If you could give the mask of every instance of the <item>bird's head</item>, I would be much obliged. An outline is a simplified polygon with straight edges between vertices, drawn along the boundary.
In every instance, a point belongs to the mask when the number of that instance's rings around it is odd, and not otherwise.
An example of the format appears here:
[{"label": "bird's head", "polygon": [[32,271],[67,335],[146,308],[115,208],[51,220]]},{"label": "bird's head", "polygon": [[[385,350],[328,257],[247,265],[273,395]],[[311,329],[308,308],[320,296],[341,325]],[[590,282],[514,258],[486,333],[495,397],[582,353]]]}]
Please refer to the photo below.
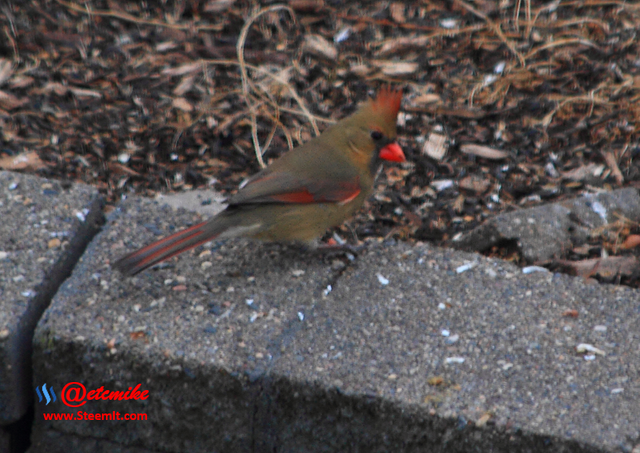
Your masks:
[{"label": "bird's head", "polygon": [[375,99],[369,99],[349,118],[349,122],[353,125],[354,141],[358,149],[376,152],[375,161],[384,160],[398,162],[405,161],[404,153],[396,141],[397,132],[396,123],[403,92],[385,87],[380,90]]}]

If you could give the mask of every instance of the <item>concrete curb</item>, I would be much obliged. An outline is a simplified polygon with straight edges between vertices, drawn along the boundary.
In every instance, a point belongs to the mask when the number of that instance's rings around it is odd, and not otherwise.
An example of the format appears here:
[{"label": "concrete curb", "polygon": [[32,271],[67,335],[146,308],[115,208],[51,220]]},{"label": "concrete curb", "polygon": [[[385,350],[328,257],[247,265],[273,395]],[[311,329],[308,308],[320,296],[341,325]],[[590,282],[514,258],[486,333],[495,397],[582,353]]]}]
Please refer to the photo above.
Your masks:
[{"label": "concrete curb", "polygon": [[[0,214],[9,220],[0,225],[2,283],[0,352],[6,365],[0,374],[0,415],[6,423],[0,431],[0,447],[10,448],[16,433],[6,429],[35,405],[31,452],[120,452],[124,453],[238,451],[399,451],[640,452],[640,292],[628,288],[586,284],[581,280],[544,271],[526,275],[510,264],[472,254],[420,245],[371,243],[356,260],[325,256],[282,245],[232,241],[210,244],[128,280],[113,272],[108,264],[126,251],[201,219],[198,215],[136,198],[121,204],[80,258],[83,248],[98,229],[101,217],[100,199],[94,189],[0,171]],[[70,381],[91,389],[123,391],[135,386],[148,392],[148,399],[89,400],[75,410],[61,402]],[[147,420],[44,420],[44,414],[79,414],[144,414]],[[45,384],[58,398],[33,402],[34,386]],[[30,338],[36,321],[52,297],[53,301],[35,329],[32,363],[29,359]]]},{"label": "concrete curb", "polygon": [[469,251],[482,251],[504,241],[515,241],[525,260],[529,263],[542,262],[565,255],[566,251],[587,242],[590,233],[596,229],[626,218],[634,223],[640,221],[640,195],[634,187],[593,195],[576,197],[565,201],[497,215],[452,243],[455,247]]},{"label": "concrete curb", "polygon": [[[330,260],[284,246],[231,241],[200,248],[161,267],[125,280],[107,265],[127,250],[200,219],[195,214],[172,210],[145,200],[129,200],[113,213],[103,231],[92,242],[70,279],[64,283],[35,332],[35,380],[59,387],[78,380],[88,389],[124,390],[139,383],[151,396],[145,401],[87,401],[87,413],[146,413],[146,422],[44,421],[43,413],[55,410],[38,404],[32,452],[49,451],[38,442],[53,435],[101,439],[126,447],[162,451],[468,451],[472,449],[499,451],[632,451],[640,442],[640,331],[639,291],[609,286],[588,286],[578,279],[544,272],[525,275],[512,265],[473,254],[403,244],[371,245],[356,261]],[[578,310],[578,318],[563,317],[566,309]],[[78,412],[58,403],[56,412]],[[580,352],[586,343],[598,353]]]},{"label": "concrete curb", "polygon": [[[36,324],[61,283],[68,275],[102,222],[102,201],[96,190],[87,186],[70,184],[14,173],[0,171],[0,266],[0,381],[0,431],[7,430],[26,414],[33,401],[34,391],[32,384],[31,341]],[[10,445],[10,433],[0,434],[0,444]]]}]

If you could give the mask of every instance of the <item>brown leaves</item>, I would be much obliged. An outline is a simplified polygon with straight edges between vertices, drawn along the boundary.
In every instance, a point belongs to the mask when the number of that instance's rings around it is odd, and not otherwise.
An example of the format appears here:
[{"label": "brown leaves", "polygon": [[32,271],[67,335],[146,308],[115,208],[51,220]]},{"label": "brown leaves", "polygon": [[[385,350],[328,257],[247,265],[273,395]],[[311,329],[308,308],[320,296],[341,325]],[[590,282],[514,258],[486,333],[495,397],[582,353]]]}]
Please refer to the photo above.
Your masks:
[{"label": "brown leaves", "polygon": [[445,135],[433,132],[429,134],[428,140],[427,138],[422,149],[422,153],[438,161],[442,160],[446,154],[448,149],[447,137]]},{"label": "brown leaves", "polygon": [[634,249],[640,245],[640,235],[638,234],[632,234],[628,236],[627,237],[621,245],[620,248],[624,250]]},{"label": "brown leaves", "polygon": [[556,263],[566,268],[568,272],[574,275],[587,278],[598,276],[608,280],[618,276],[624,276],[628,277],[633,275],[637,275],[640,271],[640,263],[636,257],[617,256],[615,257],[600,258],[577,261],[557,260]]},{"label": "brown leaves", "polygon": [[28,170],[35,171],[46,167],[46,163],[42,161],[36,152],[28,152],[15,156],[6,156],[0,157],[0,169],[9,170]]},{"label": "brown leaves", "polygon": [[305,37],[305,40],[303,46],[304,51],[309,52],[317,56],[330,60],[337,60],[338,52],[335,46],[328,42],[326,39],[319,35],[310,34]]},{"label": "brown leaves", "polygon": [[[359,5],[321,0],[290,0],[258,17],[253,4],[231,0],[207,0],[168,10],[154,1],[143,8],[138,3],[112,0],[90,10],[77,2],[17,2],[7,44],[9,58],[0,59],[0,125],[5,153],[0,156],[1,165],[26,171],[47,170],[47,175],[96,184],[113,203],[126,191],[146,193],[215,184],[219,190],[234,191],[241,178],[256,171],[255,146],[267,149],[266,161],[317,134],[383,85],[390,84],[404,88],[398,139],[411,161],[383,174],[379,183],[387,187],[354,227],[360,235],[384,236],[401,224],[423,224],[414,238],[441,241],[507,210],[609,189],[614,185],[640,186],[637,148],[640,141],[640,78],[636,65],[640,44],[632,33],[640,19],[640,11],[627,1],[615,4],[563,2],[551,8],[544,2],[376,2]],[[607,254],[639,255],[636,225],[589,239],[568,258],[590,259]],[[242,52],[245,64],[241,70],[237,45],[246,25]]]},{"label": "brown leaves", "polygon": [[466,154],[471,154],[488,159],[495,160],[499,160],[504,159],[509,156],[509,153],[499,150],[485,146],[473,144],[465,144],[460,147],[461,151]]},{"label": "brown leaves", "polygon": [[28,103],[28,99],[24,98],[19,98],[10,93],[0,90],[0,109],[8,110],[10,111],[20,107]]},{"label": "brown leaves", "polygon": [[10,79],[14,72],[13,70],[13,66],[12,62],[4,58],[0,58],[0,86],[4,84],[8,80]]}]

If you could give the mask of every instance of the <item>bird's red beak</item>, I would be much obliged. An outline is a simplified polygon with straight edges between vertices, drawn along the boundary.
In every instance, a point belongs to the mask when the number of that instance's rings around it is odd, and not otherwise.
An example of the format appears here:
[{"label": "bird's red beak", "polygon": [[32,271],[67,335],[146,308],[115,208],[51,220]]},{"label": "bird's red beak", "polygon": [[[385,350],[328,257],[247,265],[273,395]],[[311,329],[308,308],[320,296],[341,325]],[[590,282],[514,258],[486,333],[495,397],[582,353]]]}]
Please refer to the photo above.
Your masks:
[{"label": "bird's red beak", "polygon": [[406,161],[404,153],[398,144],[394,142],[387,145],[380,150],[379,157],[384,160],[396,162],[402,162]]}]

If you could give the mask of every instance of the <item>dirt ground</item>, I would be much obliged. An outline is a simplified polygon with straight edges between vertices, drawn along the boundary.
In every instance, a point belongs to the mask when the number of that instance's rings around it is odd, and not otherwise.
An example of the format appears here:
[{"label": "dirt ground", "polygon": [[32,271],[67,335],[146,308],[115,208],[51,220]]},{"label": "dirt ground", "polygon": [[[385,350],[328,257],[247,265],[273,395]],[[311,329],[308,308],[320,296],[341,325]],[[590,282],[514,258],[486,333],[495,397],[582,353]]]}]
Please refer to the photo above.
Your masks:
[{"label": "dirt ground", "polygon": [[[445,246],[459,233],[470,230],[495,214],[619,187],[640,187],[640,39],[640,3],[619,1],[456,0],[358,3],[326,0],[250,3],[235,0],[93,1],[34,0],[6,2],[0,9],[0,128],[2,132],[0,167],[93,185],[107,198],[109,211],[124,194],[148,195],[210,186],[230,195],[244,178],[260,170],[254,135],[267,162],[292,146],[296,146],[354,110],[356,105],[385,84],[402,87],[405,94],[399,120],[399,140],[409,162],[383,169],[375,196],[358,216],[336,230],[352,243],[370,237],[426,240]],[[610,228],[600,230],[564,258],[576,261],[622,255],[636,257],[635,267],[612,280],[639,287],[640,226],[632,220],[622,219]],[[524,264],[517,250],[505,245],[485,252]]]}]

